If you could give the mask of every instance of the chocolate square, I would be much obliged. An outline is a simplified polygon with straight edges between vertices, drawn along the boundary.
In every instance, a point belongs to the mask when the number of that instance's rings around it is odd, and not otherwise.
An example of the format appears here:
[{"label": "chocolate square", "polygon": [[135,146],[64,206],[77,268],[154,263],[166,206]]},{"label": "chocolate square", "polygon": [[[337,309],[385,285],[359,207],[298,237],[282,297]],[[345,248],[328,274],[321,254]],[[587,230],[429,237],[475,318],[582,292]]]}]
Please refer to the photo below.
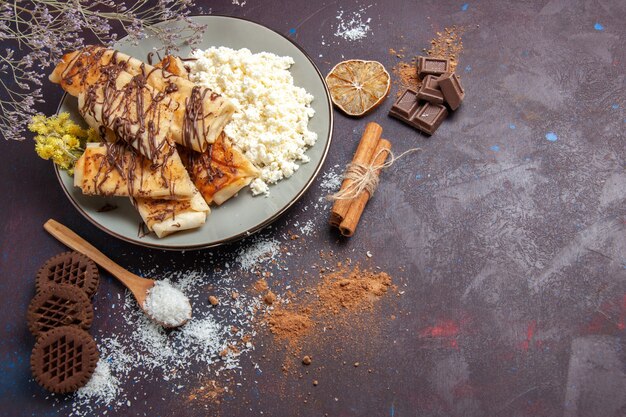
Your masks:
[{"label": "chocolate square", "polygon": [[400,119],[400,120],[407,121],[404,119],[410,119],[420,105],[417,98],[417,92],[408,88],[397,100],[394,104],[390,110],[389,114]]},{"label": "chocolate square", "polygon": [[444,104],[444,97],[442,92],[439,87],[438,78],[432,75],[427,75],[423,80],[417,95],[418,99],[427,101],[432,103],[439,104]]},{"label": "chocolate square", "polygon": [[448,114],[446,107],[440,104],[435,104],[426,102],[418,109],[412,120],[419,129],[427,134],[431,135],[436,131]]},{"label": "chocolate square", "polygon": [[447,115],[447,109],[442,104],[424,103],[419,101],[417,97],[417,92],[407,89],[394,104],[390,110],[389,115],[398,119],[407,124],[428,134],[433,134]]},{"label": "chocolate square", "polygon": [[445,101],[452,110],[456,110],[460,105],[464,98],[465,93],[461,83],[460,78],[456,74],[452,73],[447,73],[439,77],[439,85],[444,97]]},{"label": "chocolate square", "polygon": [[450,72],[450,60],[443,58],[435,58],[429,57],[419,56],[417,60],[417,70],[419,76],[432,75],[441,75],[445,73]]}]

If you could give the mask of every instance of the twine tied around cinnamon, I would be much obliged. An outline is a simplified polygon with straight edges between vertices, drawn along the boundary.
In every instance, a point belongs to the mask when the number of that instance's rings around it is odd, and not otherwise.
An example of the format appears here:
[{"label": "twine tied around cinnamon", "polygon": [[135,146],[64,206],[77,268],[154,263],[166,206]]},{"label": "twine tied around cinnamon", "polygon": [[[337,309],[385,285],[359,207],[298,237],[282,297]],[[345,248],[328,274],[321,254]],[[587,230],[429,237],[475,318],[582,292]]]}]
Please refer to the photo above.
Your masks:
[{"label": "twine tied around cinnamon", "polygon": [[421,152],[422,148],[413,148],[404,152],[396,157],[391,150],[386,149],[382,149],[370,160],[375,161],[383,152],[387,152],[391,158],[384,163],[379,165],[369,164],[364,164],[351,162],[346,166],[346,170],[343,175],[343,180],[348,179],[352,181],[349,186],[327,197],[327,199],[332,201],[341,200],[350,200],[355,198],[364,191],[368,192],[370,198],[372,197],[379,184],[380,179],[378,174],[379,170],[385,169],[391,166],[398,160],[408,154],[414,152]]}]

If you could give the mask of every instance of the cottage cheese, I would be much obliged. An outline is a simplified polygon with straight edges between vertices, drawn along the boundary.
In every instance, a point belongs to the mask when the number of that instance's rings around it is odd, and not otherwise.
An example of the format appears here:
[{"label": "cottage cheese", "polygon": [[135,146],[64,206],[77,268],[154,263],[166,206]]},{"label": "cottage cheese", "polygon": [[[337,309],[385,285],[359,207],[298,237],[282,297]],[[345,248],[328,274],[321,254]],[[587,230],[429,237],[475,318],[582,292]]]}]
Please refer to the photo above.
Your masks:
[{"label": "cottage cheese", "polygon": [[191,80],[200,85],[205,86],[230,99],[238,109],[224,131],[249,159],[261,169],[261,177],[253,181],[250,186],[254,195],[269,194],[268,184],[273,184],[282,179],[290,177],[298,168],[300,163],[307,163],[310,159],[305,153],[306,149],[314,144],[317,139],[316,133],[309,131],[307,125],[314,112],[310,105],[314,98],[302,88],[295,86],[289,68],[294,64],[294,60],[287,56],[281,57],[271,53],[263,52],[254,54],[248,49],[234,50],[226,47],[212,48],[205,50],[196,50],[191,54],[196,60],[190,62]]}]

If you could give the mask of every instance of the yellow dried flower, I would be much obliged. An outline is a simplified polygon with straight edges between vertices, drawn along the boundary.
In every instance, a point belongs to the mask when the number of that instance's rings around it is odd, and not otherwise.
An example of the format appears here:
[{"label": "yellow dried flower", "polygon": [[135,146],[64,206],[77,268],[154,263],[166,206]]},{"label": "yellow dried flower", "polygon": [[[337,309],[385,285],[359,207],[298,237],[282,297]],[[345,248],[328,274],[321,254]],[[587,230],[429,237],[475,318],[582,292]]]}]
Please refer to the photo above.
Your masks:
[{"label": "yellow dried flower", "polygon": [[99,136],[94,129],[85,130],[71,120],[69,113],[64,112],[50,117],[40,114],[33,116],[29,125],[29,129],[36,134],[35,139],[35,150],[40,157],[47,160],[51,160],[62,169],[67,170],[71,176],[73,173],[73,168],[76,161],[84,151],[85,143]]}]

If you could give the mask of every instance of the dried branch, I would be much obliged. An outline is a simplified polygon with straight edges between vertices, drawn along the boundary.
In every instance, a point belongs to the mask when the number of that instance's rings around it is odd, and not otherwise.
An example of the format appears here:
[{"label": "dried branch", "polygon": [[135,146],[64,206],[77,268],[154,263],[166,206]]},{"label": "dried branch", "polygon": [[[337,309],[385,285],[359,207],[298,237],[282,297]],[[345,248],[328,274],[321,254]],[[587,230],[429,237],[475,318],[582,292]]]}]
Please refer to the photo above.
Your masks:
[{"label": "dried branch", "polygon": [[[156,6],[151,6],[147,0],[118,1],[114,0],[0,0],[0,39],[7,48],[0,52],[0,134],[7,140],[22,140],[29,120],[36,113],[35,104],[43,102],[40,88],[45,68],[57,62],[64,52],[81,48],[84,44],[84,37],[91,35],[104,45],[111,46],[117,39],[116,27],[122,29],[135,44],[148,36],[157,37],[162,42],[164,50],[176,50],[179,44],[194,44],[198,42],[203,28],[189,19],[190,8],[194,5],[191,0],[159,0]],[[167,20],[184,22],[184,30],[175,30],[170,27],[156,27],[155,24]]]}]

